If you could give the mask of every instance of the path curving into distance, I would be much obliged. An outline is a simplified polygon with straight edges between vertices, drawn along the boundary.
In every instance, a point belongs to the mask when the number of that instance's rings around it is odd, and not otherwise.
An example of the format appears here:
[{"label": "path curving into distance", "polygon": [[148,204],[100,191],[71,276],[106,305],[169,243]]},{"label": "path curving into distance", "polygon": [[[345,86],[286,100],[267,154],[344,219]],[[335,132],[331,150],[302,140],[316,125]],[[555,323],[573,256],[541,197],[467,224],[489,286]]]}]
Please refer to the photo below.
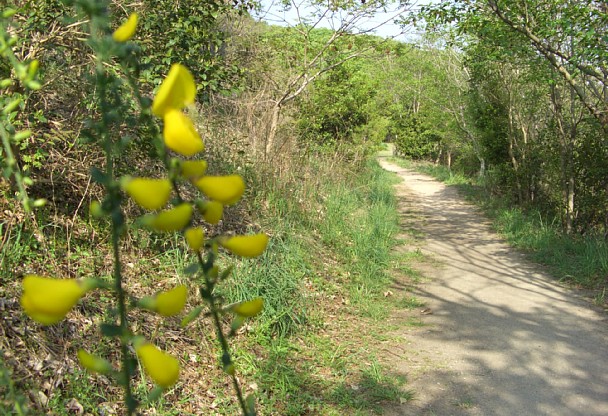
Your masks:
[{"label": "path curving into distance", "polygon": [[415,289],[416,297],[425,302],[424,309],[411,312],[424,326],[401,328],[397,336],[402,338],[403,349],[396,352],[395,370],[408,376],[408,388],[415,390],[414,400],[386,409],[384,415],[465,415],[502,416],[549,415],[553,416],[608,415],[608,315],[572,291],[561,286],[501,240],[476,208],[464,202],[454,188],[447,187],[431,178],[380,159],[381,166],[404,179],[397,187],[401,215],[405,227],[413,227],[422,234],[420,250],[435,259],[439,265],[422,268],[428,280]]}]

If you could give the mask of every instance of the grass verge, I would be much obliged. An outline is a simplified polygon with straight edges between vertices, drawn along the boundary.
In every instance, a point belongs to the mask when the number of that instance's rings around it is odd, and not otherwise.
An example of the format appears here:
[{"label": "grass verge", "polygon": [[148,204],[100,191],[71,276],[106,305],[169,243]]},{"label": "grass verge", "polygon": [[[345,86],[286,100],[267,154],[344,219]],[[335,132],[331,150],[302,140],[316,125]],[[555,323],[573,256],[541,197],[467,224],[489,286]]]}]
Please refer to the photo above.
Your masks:
[{"label": "grass verge", "polygon": [[392,186],[395,179],[371,160],[361,172],[333,172],[317,160],[311,168],[320,176],[331,180],[275,183],[263,198],[268,209],[264,227],[274,232],[272,248],[255,269],[244,266],[237,270],[231,296],[236,299],[262,294],[270,304],[260,322],[253,343],[263,347],[256,356],[245,358],[247,371],[256,381],[264,415],[341,415],[345,414],[366,415],[380,412],[383,403],[411,399],[411,393],[404,389],[405,377],[382,365],[376,346],[378,338],[384,335],[379,325],[395,305],[382,294],[392,282],[389,272],[392,262],[391,253],[399,227]]}]

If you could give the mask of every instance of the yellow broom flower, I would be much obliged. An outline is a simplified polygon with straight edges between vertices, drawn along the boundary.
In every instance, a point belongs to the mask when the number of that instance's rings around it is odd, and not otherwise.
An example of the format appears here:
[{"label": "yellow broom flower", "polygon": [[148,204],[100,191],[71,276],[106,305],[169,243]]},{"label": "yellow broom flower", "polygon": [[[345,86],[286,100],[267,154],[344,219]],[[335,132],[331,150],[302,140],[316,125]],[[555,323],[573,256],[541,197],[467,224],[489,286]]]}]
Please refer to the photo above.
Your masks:
[{"label": "yellow broom flower", "polygon": [[240,316],[245,317],[252,317],[258,314],[262,311],[264,303],[264,298],[259,297],[249,301],[240,302],[229,306],[228,309]]},{"label": "yellow broom flower", "polygon": [[196,181],[195,184],[199,190],[211,199],[219,202],[225,205],[231,205],[238,202],[244,192],[245,186],[243,179],[240,175],[231,175],[227,176],[205,176]]},{"label": "yellow broom flower", "polygon": [[121,179],[121,187],[137,204],[146,209],[153,210],[159,209],[166,205],[169,199],[172,187],[171,181],[167,179],[133,178],[127,176]]},{"label": "yellow broom flower", "polygon": [[195,160],[191,161],[182,161],[180,168],[180,174],[186,179],[195,180],[203,176],[207,169],[207,162],[203,160]]},{"label": "yellow broom flower", "polygon": [[263,253],[268,243],[268,236],[263,233],[259,233],[259,234],[243,236],[225,237],[220,237],[218,240],[219,244],[234,254],[245,257],[257,257]]},{"label": "yellow broom flower", "polygon": [[199,211],[207,223],[214,225],[217,225],[222,218],[223,214],[223,206],[220,202],[214,201],[201,201],[197,203],[197,207]]},{"label": "yellow broom flower", "polygon": [[135,351],[144,369],[150,378],[159,386],[165,389],[170,387],[176,383],[179,377],[180,368],[178,360],[172,356],[162,351],[152,344],[141,339],[134,342]]},{"label": "yellow broom flower", "polygon": [[155,300],[155,309],[161,316],[173,316],[179,314],[184,307],[187,299],[187,289],[185,285],[180,285],[168,291],[162,292],[156,295]]},{"label": "yellow broom flower", "polygon": [[26,313],[33,319],[42,324],[47,325],[54,324],[62,320],[78,301],[86,292],[94,287],[89,281],[80,281],[72,279],[60,279],[48,278],[36,275],[26,275],[23,280],[23,293],[21,299],[21,304]]},{"label": "yellow broom flower", "polygon": [[106,360],[100,357],[93,355],[82,349],[79,349],[77,353],[78,358],[81,365],[88,370],[94,373],[106,374],[110,373],[113,369],[111,364]]},{"label": "yellow broom flower", "polygon": [[191,227],[184,232],[184,236],[189,247],[194,251],[198,251],[202,248],[204,244],[205,238],[204,230],[200,227]]},{"label": "yellow broom flower", "polygon": [[150,214],[143,217],[141,219],[142,224],[158,231],[164,231],[168,232],[173,231],[179,231],[186,227],[190,221],[192,215],[193,209],[191,205],[187,203],[182,203],[174,208],[157,214]]},{"label": "yellow broom flower", "polygon": [[125,22],[121,25],[113,32],[112,36],[115,41],[120,42],[125,42],[131,39],[134,35],[137,27],[138,17],[137,13],[132,13]]},{"label": "yellow broom flower", "polygon": [[164,114],[164,125],[163,134],[165,145],[170,149],[185,156],[191,156],[204,150],[204,143],[196,130],[191,120],[179,110],[171,109]]},{"label": "yellow broom flower", "polygon": [[196,87],[193,76],[187,68],[180,64],[173,64],[167,76],[161,85],[154,99],[152,107],[152,112],[159,117],[164,117],[168,110],[182,110],[185,106],[194,103],[196,95]]}]

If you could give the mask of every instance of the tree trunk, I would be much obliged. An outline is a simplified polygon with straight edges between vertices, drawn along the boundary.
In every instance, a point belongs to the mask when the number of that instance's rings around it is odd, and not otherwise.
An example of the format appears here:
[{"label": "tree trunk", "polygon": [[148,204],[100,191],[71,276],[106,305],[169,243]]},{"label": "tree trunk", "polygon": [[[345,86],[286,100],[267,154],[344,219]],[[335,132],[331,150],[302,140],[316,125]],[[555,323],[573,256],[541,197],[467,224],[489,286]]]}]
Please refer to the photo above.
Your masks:
[{"label": "tree trunk", "polygon": [[[571,124],[568,129],[564,116],[563,99],[557,87],[553,86],[551,92],[551,98],[552,106],[558,129],[560,149],[560,172],[562,192],[562,210],[563,214],[562,225],[564,230],[567,234],[571,234],[573,230],[575,194],[575,182],[573,154],[573,147],[577,134],[577,122],[572,113],[570,122]],[[570,112],[574,113],[573,107]]]},{"label": "tree trunk", "polygon": [[485,177],[486,168],[485,159],[481,157],[478,156],[478,159],[480,163],[479,176],[481,178]]},{"label": "tree trunk", "polygon": [[264,159],[267,160],[270,158],[275,142],[280,114],[281,107],[280,103],[276,103],[272,108],[270,125],[266,139],[265,144],[264,155]]},{"label": "tree trunk", "polygon": [[439,148],[439,151],[437,156],[434,162],[434,165],[438,165],[440,163],[443,151],[443,149],[441,148]]},{"label": "tree trunk", "polygon": [[573,169],[570,169],[567,182],[567,213],[568,211],[566,226],[566,232],[571,235],[573,228],[574,212],[575,190],[575,180],[573,172]]},{"label": "tree trunk", "polygon": [[520,175],[520,164],[516,156],[517,141],[515,135],[513,108],[511,93],[510,89],[508,92],[509,96],[508,121],[508,138],[509,142],[508,153],[513,168],[515,183],[516,188],[517,192],[518,203],[524,203],[524,198]]}]

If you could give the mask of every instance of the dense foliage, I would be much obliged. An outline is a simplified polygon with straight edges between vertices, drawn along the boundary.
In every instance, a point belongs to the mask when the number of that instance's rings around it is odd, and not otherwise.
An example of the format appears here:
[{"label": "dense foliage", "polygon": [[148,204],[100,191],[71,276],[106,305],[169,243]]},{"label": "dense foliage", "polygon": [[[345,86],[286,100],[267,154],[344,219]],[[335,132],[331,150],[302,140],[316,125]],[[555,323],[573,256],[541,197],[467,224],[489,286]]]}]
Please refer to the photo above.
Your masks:
[{"label": "dense foliage", "polygon": [[[608,184],[604,175],[597,173],[606,169],[606,84],[606,38],[608,18],[604,3],[595,1],[571,2],[545,2],[537,4],[525,4],[521,2],[489,2],[487,7],[477,5],[459,18],[459,27],[473,41],[466,50],[475,80],[472,88],[479,93],[480,101],[491,103],[498,111],[492,122],[502,124],[503,136],[506,140],[507,157],[503,159],[503,182],[512,189],[512,195],[521,203],[532,203],[559,216],[565,232],[586,233],[603,228],[605,234],[608,230]],[[589,159],[590,151],[595,154]]]}]

